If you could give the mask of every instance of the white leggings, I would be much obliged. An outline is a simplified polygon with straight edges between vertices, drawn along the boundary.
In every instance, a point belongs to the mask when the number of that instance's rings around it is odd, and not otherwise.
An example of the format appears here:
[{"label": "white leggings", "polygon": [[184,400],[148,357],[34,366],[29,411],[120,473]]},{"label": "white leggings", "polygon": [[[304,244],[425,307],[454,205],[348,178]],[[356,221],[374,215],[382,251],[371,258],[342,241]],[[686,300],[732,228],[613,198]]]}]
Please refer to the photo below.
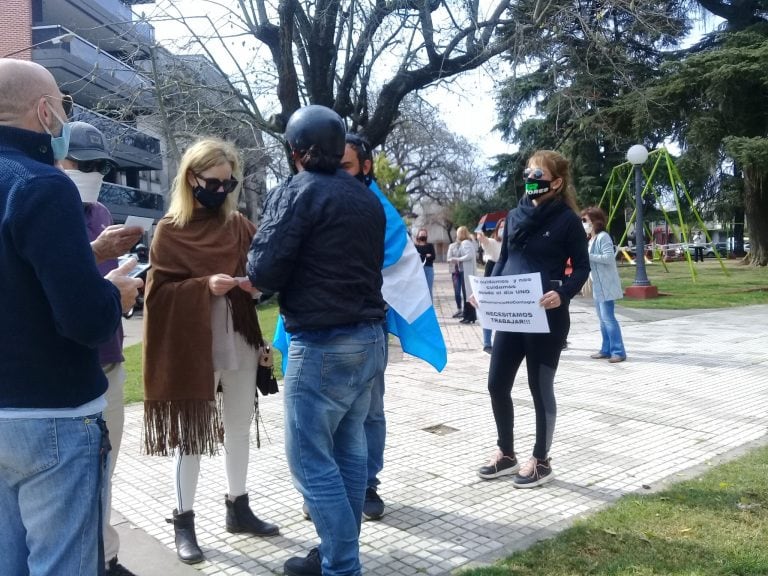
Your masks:
[{"label": "white leggings", "polygon": [[[228,495],[233,498],[246,493],[246,478],[249,459],[249,449],[250,427],[254,411],[255,385],[255,364],[247,370],[226,370],[214,373],[214,386],[221,382],[223,393],[223,412],[222,416],[224,429],[225,466],[228,485]],[[182,455],[180,450],[176,450],[174,460],[174,483],[178,513],[193,510],[195,496],[200,470],[200,454]]]}]

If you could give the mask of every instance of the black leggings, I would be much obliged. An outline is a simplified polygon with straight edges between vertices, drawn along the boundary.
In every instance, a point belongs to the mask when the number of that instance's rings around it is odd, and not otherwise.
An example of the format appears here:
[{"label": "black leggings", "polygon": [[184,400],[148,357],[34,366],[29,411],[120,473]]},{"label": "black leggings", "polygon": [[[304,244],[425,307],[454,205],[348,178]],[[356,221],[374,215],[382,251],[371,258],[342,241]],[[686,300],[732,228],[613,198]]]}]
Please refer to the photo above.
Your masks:
[{"label": "black leggings", "polygon": [[515,377],[523,359],[526,359],[529,386],[535,410],[536,428],[536,439],[532,456],[542,460],[547,458],[552,441],[556,418],[556,405],[554,393],[554,380],[562,348],[570,327],[568,307],[564,305],[546,312],[551,333],[545,334],[497,332],[494,339],[488,379],[488,387],[498,436],[497,445],[504,453],[510,455],[514,454],[514,412],[511,393]]}]

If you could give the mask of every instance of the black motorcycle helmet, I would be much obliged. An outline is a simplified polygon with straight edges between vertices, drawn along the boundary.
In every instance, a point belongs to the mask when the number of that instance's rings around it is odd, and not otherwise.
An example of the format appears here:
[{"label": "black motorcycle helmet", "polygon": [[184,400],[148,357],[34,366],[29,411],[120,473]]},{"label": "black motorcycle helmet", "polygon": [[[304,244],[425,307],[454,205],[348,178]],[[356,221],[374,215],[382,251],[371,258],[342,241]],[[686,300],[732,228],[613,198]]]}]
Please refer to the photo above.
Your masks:
[{"label": "black motorcycle helmet", "polygon": [[285,132],[285,137],[291,149],[295,152],[303,153],[309,151],[314,145],[319,152],[329,156],[336,157],[340,160],[344,153],[346,128],[342,118],[335,112],[329,108],[319,105],[309,105],[298,110],[292,114],[288,121]]}]

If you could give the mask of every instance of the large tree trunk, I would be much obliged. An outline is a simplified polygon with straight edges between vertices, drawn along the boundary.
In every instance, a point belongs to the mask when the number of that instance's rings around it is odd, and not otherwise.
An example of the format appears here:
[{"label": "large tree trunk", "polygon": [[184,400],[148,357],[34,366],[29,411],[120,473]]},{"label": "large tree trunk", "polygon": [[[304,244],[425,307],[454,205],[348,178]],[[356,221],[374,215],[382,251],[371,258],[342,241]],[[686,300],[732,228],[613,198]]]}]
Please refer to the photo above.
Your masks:
[{"label": "large tree trunk", "polygon": [[748,261],[754,266],[766,266],[768,262],[768,190],[766,186],[768,182],[768,171],[757,167],[745,168],[745,212],[747,226],[749,230],[751,246]]}]

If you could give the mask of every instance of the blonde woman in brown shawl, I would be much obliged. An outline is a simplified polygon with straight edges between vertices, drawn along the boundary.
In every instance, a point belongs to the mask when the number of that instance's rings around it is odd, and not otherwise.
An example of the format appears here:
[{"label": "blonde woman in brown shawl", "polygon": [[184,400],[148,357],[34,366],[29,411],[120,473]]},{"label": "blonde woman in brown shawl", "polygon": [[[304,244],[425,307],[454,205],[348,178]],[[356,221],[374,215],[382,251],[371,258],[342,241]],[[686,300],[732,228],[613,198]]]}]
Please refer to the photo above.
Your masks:
[{"label": "blonde woman in brown shawl", "polygon": [[[236,211],[241,166],[236,148],[223,141],[208,138],[195,144],[185,152],[172,188],[170,208],[157,227],[150,251],[151,268],[148,278],[145,299],[144,370],[145,396],[145,447],[149,454],[165,455],[173,453],[177,507],[172,514],[179,560],[191,564],[204,560],[195,535],[193,506],[202,454],[214,455],[223,439],[228,490],[226,497],[226,530],[268,536],[279,534],[278,527],[260,520],[251,512],[246,486],[250,425],[253,417],[258,350],[262,338],[253,302],[254,291],[245,277],[246,256],[255,230],[254,225]],[[222,392],[219,414],[215,394],[217,389]]]}]

